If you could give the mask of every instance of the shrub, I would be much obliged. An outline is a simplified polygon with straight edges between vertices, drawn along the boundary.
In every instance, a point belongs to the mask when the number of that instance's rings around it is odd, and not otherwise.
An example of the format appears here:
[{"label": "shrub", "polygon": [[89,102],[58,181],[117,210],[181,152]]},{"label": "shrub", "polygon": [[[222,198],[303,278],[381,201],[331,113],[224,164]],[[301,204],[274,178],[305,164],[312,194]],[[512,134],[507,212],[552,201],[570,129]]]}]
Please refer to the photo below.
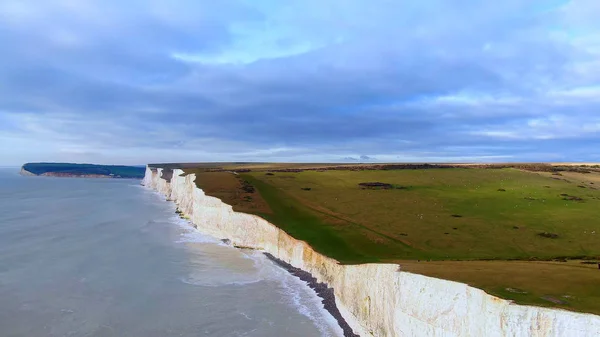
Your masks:
[{"label": "shrub", "polygon": [[546,232],[543,232],[536,234],[541,237],[555,239],[559,237],[558,234]]}]

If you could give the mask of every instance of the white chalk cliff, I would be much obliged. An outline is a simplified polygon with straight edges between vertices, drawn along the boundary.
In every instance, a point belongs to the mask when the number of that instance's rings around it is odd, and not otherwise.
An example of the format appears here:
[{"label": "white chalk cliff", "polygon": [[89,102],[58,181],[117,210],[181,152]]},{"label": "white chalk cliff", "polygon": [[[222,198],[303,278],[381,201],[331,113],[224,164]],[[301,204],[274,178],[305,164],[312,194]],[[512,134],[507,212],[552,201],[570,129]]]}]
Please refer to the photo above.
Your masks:
[{"label": "white chalk cliff", "polygon": [[600,316],[571,312],[565,310],[519,305],[490,295],[481,290],[464,284],[401,271],[401,266],[390,264],[340,265],[337,261],[317,253],[305,242],[295,239],[274,225],[257,216],[233,211],[231,206],[223,203],[220,199],[205,195],[194,183],[195,178],[193,174],[182,176],[183,170],[174,170],[170,182],[161,178],[162,169],[147,168],[143,184],[158,191],[176,202],[181,211],[202,231],[221,239],[228,238],[235,245],[250,247],[265,251],[286,262],[310,273],[320,281],[334,288],[336,303],[342,315],[355,332],[363,336],[584,336],[600,336]]},{"label": "white chalk cliff", "polygon": [[37,175],[29,171],[25,170],[24,166],[23,168],[22,166],[20,170],[20,175],[27,176],[35,176]]}]

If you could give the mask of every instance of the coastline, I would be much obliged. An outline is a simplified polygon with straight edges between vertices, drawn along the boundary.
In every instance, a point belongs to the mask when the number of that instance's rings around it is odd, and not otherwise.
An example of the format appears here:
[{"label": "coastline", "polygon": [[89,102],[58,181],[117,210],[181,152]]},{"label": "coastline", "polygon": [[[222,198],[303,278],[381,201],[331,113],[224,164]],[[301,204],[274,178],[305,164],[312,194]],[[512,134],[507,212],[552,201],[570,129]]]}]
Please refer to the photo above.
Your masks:
[{"label": "coastline", "polygon": [[37,175],[29,171],[25,170],[25,168],[23,167],[21,167],[19,174],[23,176],[37,176]]},{"label": "coastline", "polygon": [[[260,251],[264,256],[280,268],[284,270],[292,276],[306,283],[309,288],[313,290],[323,305],[323,309],[331,315],[335,320],[337,325],[342,329],[344,337],[360,337],[360,335],[355,333],[341,313],[336,303],[334,289],[329,287],[326,283],[320,282],[310,273],[299,268],[297,268],[265,251]],[[188,226],[197,230],[202,233],[196,224],[183,216],[175,201],[167,198],[165,202],[173,202],[176,206],[177,213],[180,219],[184,220]],[[207,233],[203,233],[210,236],[219,241],[233,248],[243,250],[257,250],[252,247],[233,245],[229,238],[219,239]]]},{"label": "coastline", "polygon": [[360,335],[354,333],[352,329],[342,315],[337,307],[335,299],[334,288],[329,288],[326,283],[319,282],[312,274],[299,268],[293,266],[267,252],[262,252],[266,257],[280,267],[292,275],[307,283],[308,287],[314,290],[318,297],[321,298],[325,310],[331,314],[337,322],[343,332],[344,337],[360,337]]},{"label": "coastline", "polygon": [[258,216],[233,211],[232,206],[224,203],[220,199],[207,195],[195,185],[195,174],[186,174],[181,170],[156,167],[148,167],[142,184],[157,191],[176,203],[182,214],[203,232],[218,238],[227,238],[232,245],[251,248],[265,252],[290,265],[306,272],[333,291],[339,312],[354,332],[362,336],[503,336],[597,336],[600,332],[600,316],[549,308],[521,305],[488,294],[482,290],[465,284],[426,276],[403,271],[399,265],[378,263],[355,265],[342,265],[337,261],[315,251],[308,243],[294,238],[278,227]]}]

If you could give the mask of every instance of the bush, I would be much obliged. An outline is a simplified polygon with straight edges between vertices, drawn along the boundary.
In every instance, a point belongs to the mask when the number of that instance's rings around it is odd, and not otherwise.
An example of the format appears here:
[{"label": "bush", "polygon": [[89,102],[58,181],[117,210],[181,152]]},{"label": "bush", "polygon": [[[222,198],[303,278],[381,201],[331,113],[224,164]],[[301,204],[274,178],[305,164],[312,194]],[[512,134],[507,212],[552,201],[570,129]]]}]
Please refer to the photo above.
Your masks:
[{"label": "bush", "polygon": [[543,232],[536,234],[541,237],[555,239],[559,237],[558,234],[546,232]]}]

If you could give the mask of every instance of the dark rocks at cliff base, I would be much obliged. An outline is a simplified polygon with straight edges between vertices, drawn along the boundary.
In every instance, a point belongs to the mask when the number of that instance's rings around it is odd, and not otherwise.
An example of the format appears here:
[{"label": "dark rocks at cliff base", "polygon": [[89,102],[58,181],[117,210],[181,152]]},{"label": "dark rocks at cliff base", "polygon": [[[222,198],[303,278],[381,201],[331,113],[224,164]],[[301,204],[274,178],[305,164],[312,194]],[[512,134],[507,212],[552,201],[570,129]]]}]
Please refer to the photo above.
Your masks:
[{"label": "dark rocks at cliff base", "polygon": [[352,329],[345,320],[337,308],[335,301],[334,289],[327,286],[327,284],[318,282],[311,274],[299,268],[297,268],[277,258],[271,254],[264,252],[265,256],[275,263],[303,281],[307,282],[308,286],[313,289],[322,300],[324,307],[336,320],[344,333],[344,337],[359,337],[359,335],[355,334]]}]

